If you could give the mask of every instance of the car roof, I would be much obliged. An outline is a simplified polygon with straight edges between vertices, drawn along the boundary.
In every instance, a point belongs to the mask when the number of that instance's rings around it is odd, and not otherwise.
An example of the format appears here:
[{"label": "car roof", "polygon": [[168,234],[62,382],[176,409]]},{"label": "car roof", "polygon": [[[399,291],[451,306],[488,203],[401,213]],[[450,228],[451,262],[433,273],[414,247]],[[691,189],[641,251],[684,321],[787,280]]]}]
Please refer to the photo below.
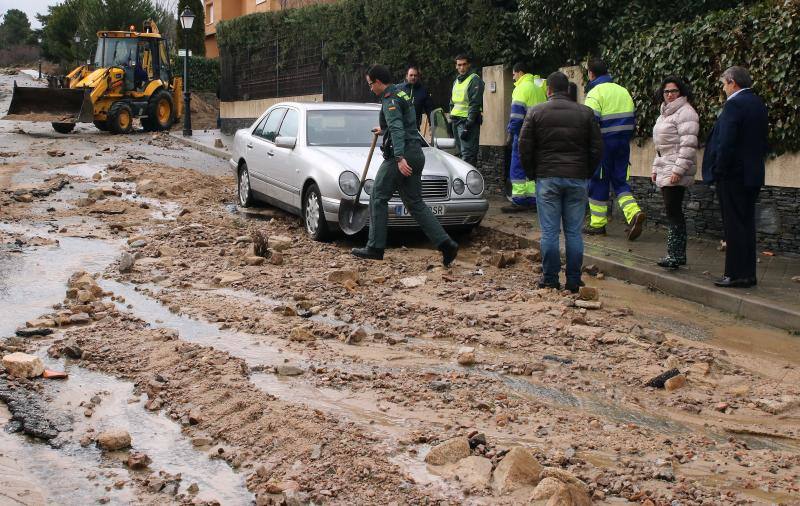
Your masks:
[{"label": "car roof", "polygon": [[273,104],[276,106],[290,106],[307,110],[359,110],[374,111],[380,109],[380,104],[374,103],[337,102],[290,102],[292,101]]}]

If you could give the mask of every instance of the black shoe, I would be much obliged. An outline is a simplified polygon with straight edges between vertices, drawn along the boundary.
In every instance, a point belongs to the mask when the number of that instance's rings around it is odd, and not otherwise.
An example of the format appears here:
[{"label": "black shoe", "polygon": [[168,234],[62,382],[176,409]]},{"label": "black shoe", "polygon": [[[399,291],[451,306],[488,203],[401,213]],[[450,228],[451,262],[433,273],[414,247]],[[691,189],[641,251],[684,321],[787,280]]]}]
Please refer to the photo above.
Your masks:
[{"label": "black shoe", "polygon": [[589,225],[586,225],[583,230],[583,233],[587,235],[606,235],[606,228],[605,226],[599,227],[593,227]]},{"label": "black shoe", "polygon": [[448,266],[454,261],[457,256],[458,251],[459,247],[458,243],[449,238],[442,243],[437,247],[442,253],[442,261],[444,266]]},{"label": "black shoe", "polygon": [[553,289],[560,290],[561,286],[559,282],[551,282],[539,281],[538,286],[538,288],[548,288]]},{"label": "black shoe", "polygon": [[631,221],[630,226],[627,237],[630,242],[638,238],[641,234],[644,224],[646,220],[646,216],[644,212],[640,211],[634,215]]},{"label": "black shoe", "polygon": [[351,254],[357,257],[366,259],[379,260],[383,260],[384,256],[384,250],[375,248],[367,247],[361,248],[354,248],[351,250]]},{"label": "black shoe", "polygon": [[512,204],[501,207],[501,212],[507,214],[523,212],[532,211],[536,211],[536,205],[520,205],[511,203]]},{"label": "black shoe", "polygon": [[730,277],[726,276],[714,282],[715,286],[726,288],[748,288],[756,285],[757,283],[756,278],[744,278],[734,279]]},{"label": "black shoe", "polygon": [[677,270],[680,265],[685,265],[685,261],[682,263],[676,259],[671,257],[667,256],[658,261],[657,264],[659,266],[671,270]]},{"label": "black shoe", "polygon": [[566,283],[565,285],[565,289],[569,291],[574,294],[574,293],[578,293],[581,287],[586,285],[583,281],[579,281],[578,284]]}]

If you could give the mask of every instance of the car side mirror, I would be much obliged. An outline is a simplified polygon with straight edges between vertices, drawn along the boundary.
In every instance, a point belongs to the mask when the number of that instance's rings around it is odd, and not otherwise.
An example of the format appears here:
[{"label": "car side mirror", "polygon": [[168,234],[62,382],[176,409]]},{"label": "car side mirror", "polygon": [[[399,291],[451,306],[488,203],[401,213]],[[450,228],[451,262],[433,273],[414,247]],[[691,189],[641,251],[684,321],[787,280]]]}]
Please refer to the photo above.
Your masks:
[{"label": "car side mirror", "polygon": [[277,147],[292,149],[296,148],[295,147],[297,142],[297,138],[292,136],[279,136],[275,138],[275,143]]},{"label": "car side mirror", "polygon": [[455,148],[455,139],[451,138],[437,137],[439,138],[434,138],[434,146],[440,149],[446,150]]}]

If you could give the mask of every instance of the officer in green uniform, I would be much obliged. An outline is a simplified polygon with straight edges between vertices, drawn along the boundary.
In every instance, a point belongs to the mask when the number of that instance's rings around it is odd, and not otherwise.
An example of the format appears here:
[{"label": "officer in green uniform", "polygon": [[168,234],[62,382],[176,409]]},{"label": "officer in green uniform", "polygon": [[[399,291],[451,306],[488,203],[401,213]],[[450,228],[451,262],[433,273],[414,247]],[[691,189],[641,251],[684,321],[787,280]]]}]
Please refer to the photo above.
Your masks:
[{"label": "officer in green uniform", "polygon": [[471,59],[465,55],[457,55],[456,60],[456,68],[459,75],[454,82],[450,102],[450,114],[456,146],[462,159],[476,167],[479,147],[480,128],[482,121],[482,111],[484,87],[484,83],[481,79],[471,68]]},{"label": "officer in green uniform", "polygon": [[443,253],[443,262],[446,267],[457,257],[458,245],[446,232],[422,199],[421,176],[425,161],[416,124],[415,110],[410,97],[397,86],[393,85],[390,71],[384,65],[373,65],[367,72],[366,78],[371,91],[381,98],[382,105],[377,133],[383,133],[382,149],[384,158],[376,176],[370,198],[370,220],[369,237],[366,247],[352,249],[352,255],[362,258],[382,260],[386,244],[388,213],[388,202],[397,190],[405,206],[430,240]]}]

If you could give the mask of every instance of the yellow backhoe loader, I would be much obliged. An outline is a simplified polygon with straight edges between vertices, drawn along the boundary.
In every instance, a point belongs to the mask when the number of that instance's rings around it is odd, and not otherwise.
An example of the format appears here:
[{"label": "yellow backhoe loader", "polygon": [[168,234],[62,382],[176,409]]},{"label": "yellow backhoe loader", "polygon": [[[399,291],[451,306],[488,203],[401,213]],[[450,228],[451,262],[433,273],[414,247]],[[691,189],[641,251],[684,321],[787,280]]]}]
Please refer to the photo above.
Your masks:
[{"label": "yellow backhoe loader", "polygon": [[5,119],[11,120],[51,122],[56,132],[67,133],[72,132],[77,122],[93,122],[98,129],[118,134],[130,133],[134,118],[139,117],[143,128],[148,131],[168,130],[183,114],[181,97],[182,77],[173,76],[168,55],[167,41],[163,39],[154,22],[147,20],[143,32],[136,32],[133,25],[129,31],[99,31],[96,54],[92,63],[75,68],[63,79],[50,81],[51,87],[43,88],[14,86],[12,99]]}]

